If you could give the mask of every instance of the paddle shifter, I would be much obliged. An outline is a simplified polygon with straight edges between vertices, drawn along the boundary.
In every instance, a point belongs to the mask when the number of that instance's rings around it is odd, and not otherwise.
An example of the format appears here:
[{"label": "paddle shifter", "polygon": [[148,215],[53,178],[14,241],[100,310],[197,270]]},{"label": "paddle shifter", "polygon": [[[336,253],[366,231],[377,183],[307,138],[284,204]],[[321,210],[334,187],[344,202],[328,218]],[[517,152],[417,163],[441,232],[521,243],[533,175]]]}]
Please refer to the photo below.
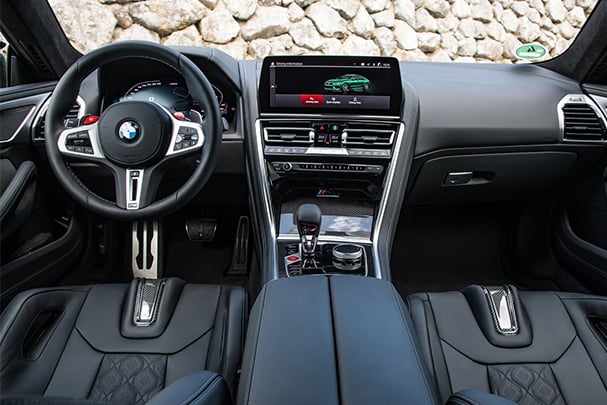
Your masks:
[{"label": "paddle shifter", "polygon": [[298,232],[300,237],[303,268],[314,267],[318,267],[315,258],[315,250],[321,225],[322,213],[319,207],[315,204],[302,204],[296,212],[295,217]]}]

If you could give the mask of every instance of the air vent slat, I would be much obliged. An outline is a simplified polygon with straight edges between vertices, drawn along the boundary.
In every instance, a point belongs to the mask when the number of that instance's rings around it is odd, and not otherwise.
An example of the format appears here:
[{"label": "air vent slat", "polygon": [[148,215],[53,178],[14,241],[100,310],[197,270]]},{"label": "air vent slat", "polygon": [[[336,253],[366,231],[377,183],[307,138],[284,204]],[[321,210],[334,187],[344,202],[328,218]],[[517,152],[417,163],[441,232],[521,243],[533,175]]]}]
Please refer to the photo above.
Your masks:
[{"label": "air vent slat", "polygon": [[585,103],[569,103],[564,105],[562,109],[564,118],[564,131],[563,138],[566,140],[595,140],[599,141],[607,138],[607,131],[603,122],[599,117],[594,109],[589,105]]},{"label": "air vent slat", "polygon": [[282,144],[305,145],[313,143],[313,133],[310,123],[288,122],[283,123],[275,123],[269,124],[264,127],[264,133],[265,141],[271,144]]},{"label": "air vent slat", "polygon": [[[34,140],[40,141],[44,140],[45,134],[46,114],[46,110],[47,106],[43,106],[44,111],[40,114],[37,125],[34,128]],[[81,105],[77,101],[72,107],[66,115],[64,121],[68,119],[78,119],[80,114]]]}]

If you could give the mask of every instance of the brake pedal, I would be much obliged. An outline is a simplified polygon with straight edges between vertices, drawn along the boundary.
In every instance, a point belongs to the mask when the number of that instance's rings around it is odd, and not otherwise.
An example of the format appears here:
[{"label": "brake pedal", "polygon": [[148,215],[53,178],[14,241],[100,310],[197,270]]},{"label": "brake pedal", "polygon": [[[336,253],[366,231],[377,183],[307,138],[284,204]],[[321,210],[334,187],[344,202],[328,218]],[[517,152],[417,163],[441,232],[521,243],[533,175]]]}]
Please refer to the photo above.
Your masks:
[{"label": "brake pedal", "polygon": [[249,230],[249,218],[246,216],[240,216],[236,232],[235,243],[232,260],[232,264],[226,274],[230,276],[246,276],[248,271],[248,252]]},{"label": "brake pedal", "polygon": [[188,237],[191,242],[209,242],[213,240],[216,232],[217,226],[217,221],[213,219],[191,219],[186,221],[186,226],[185,224],[186,232]]}]

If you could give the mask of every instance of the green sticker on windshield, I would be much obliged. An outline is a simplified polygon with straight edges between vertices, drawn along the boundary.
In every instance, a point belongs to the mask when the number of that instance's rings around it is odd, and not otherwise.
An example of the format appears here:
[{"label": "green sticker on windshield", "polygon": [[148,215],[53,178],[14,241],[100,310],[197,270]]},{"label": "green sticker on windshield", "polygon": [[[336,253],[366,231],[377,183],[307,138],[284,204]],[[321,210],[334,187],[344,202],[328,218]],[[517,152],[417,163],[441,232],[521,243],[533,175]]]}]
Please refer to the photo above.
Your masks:
[{"label": "green sticker on windshield", "polygon": [[525,44],[515,49],[515,54],[520,58],[529,60],[534,59],[538,59],[544,56],[547,51],[545,47],[541,45],[537,44]]}]

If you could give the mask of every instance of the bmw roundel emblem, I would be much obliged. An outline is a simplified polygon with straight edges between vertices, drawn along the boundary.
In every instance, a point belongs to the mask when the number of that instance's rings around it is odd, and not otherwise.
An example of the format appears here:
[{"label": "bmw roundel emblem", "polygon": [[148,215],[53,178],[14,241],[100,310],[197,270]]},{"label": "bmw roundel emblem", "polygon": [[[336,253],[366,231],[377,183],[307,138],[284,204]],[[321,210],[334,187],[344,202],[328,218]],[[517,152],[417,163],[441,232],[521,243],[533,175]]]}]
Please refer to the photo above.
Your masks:
[{"label": "bmw roundel emblem", "polygon": [[140,127],[136,122],[132,121],[124,121],[120,126],[118,130],[118,134],[120,139],[127,142],[133,142],[139,137],[140,133]]}]

